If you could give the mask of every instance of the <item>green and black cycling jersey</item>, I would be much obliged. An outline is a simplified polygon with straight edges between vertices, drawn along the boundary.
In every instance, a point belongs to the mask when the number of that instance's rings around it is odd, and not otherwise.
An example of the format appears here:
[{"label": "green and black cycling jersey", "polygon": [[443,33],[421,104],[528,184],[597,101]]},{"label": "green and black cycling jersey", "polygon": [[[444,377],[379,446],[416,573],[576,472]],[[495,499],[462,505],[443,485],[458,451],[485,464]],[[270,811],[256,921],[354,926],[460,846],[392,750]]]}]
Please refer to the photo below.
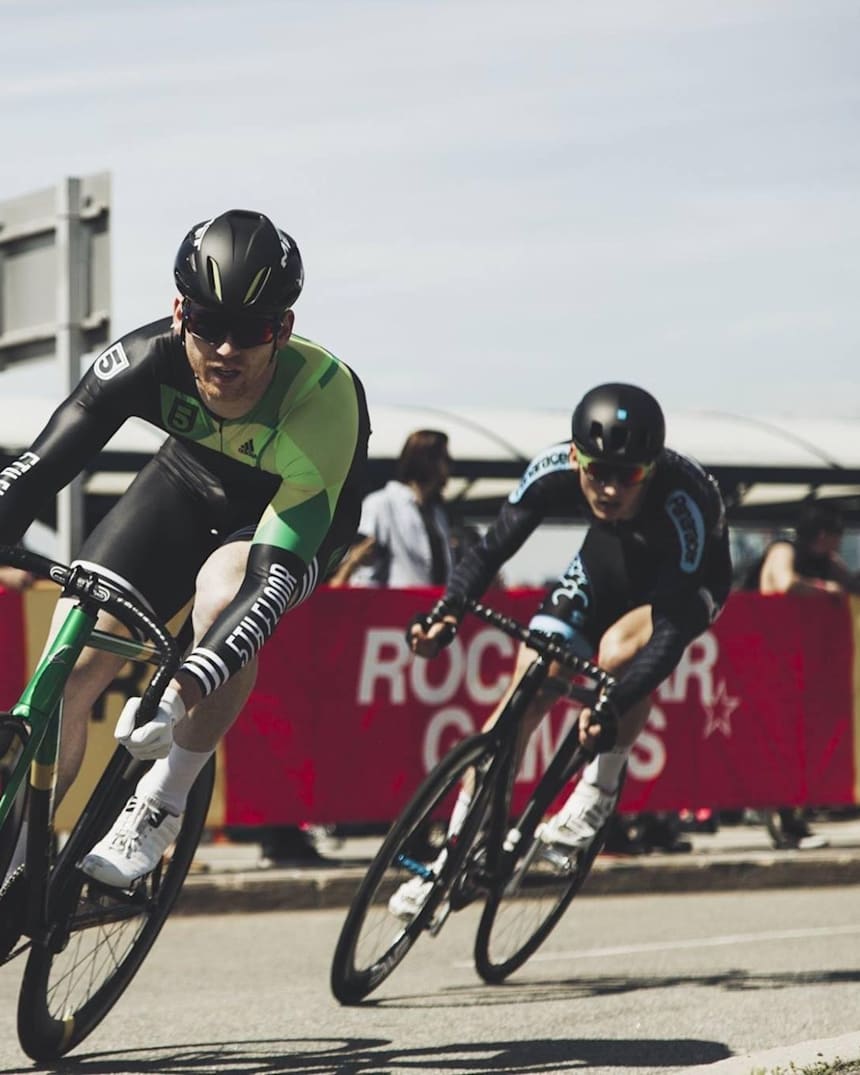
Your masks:
[{"label": "green and black cycling jersey", "polygon": [[548,589],[531,627],[561,636],[588,654],[595,652],[605,631],[630,609],[645,605],[652,606],[653,636],[622,673],[614,699],[621,712],[650,693],[674,670],[686,645],[710,624],[723,606],[731,586],[731,566],[724,506],[717,484],[697,463],[667,448],[660,454],[635,519],[606,523],[593,519],[580,485],[579,471],[569,463],[569,441],[551,446],[533,460],[480,543],[468,552],[455,570],[443,602],[454,612],[462,608],[465,597],[479,598],[501,567],[544,520],[580,522],[590,525],[582,546],[556,584]]},{"label": "green and black cycling jersey", "polygon": [[[19,541],[44,501],[76,477],[129,417],[140,418],[170,435],[159,452],[113,510],[117,518],[88,539],[80,555],[106,564],[137,589],[163,614],[174,599],[158,592],[164,585],[143,562],[161,557],[162,576],[178,591],[193,585],[196,560],[184,558],[184,544],[200,546],[199,560],[236,530],[252,540],[247,570],[238,594],[183,664],[208,694],[255,655],[288,606],[307,595],[331,565],[328,561],[349,541],[358,517],[370,425],[362,385],[349,367],[316,343],[294,335],[272,358],[276,367],[269,387],[255,406],[240,419],[223,419],[206,410],[180,340],[168,317],[124,336],[100,355],[30,448],[0,473],[0,542]],[[181,562],[190,580],[177,577]]]}]

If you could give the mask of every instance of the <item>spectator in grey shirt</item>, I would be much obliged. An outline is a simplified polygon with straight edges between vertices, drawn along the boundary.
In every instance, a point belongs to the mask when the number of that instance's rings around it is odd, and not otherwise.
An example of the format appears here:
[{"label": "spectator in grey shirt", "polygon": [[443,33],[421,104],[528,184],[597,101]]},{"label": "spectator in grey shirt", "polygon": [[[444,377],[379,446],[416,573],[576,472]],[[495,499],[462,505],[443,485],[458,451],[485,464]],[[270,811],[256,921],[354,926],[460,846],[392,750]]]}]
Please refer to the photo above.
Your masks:
[{"label": "spectator in grey shirt", "polygon": [[434,430],[418,430],[409,435],[401,451],[396,478],[367,496],[363,502],[358,541],[353,545],[330,581],[333,586],[356,585],[400,588],[445,585],[452,569],[449,524],[441,496],[451,471],[447,434]]}]

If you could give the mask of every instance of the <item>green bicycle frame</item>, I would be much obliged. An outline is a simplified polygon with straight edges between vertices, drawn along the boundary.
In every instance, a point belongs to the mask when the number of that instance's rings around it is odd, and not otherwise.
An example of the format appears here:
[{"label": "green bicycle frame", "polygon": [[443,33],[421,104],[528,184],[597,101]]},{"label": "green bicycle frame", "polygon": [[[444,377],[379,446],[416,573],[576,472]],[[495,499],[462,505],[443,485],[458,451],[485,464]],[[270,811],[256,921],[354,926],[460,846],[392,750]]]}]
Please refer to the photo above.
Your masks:
[{"label": "green bicycle frame", "polygon": [[156,649],[149,644],[95,630],[96,612],[77,606],[71,609],[11,713],[29,724],[30,736],[0,798],[0,827],[4,824],[29,767],[32,789],[43,792],[52,792],[55,780],[60,730],[59,710],[65,685],[80,654],[86,645],[132,660],[156,660]]}]

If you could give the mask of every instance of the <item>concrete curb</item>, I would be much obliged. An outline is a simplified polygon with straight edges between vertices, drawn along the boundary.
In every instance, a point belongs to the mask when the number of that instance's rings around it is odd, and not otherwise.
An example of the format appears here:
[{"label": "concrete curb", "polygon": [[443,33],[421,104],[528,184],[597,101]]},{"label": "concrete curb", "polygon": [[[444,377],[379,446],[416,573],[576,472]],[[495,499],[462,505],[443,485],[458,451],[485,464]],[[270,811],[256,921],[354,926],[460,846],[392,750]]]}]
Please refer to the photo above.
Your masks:
[{"label": "concrete curb", "polygon": [[208,876],[188,876],[173,913],[190,914],[318,909],[347,908],[356,889],[365,873],[364,869],[330,869],[303,868],[292,870],[278,869],[227,873]]},{"label": "concrete curb", "polygon": [[[688,855],[653,855],[623,861],[606,858],[597,862],[580,897],[605,895],[729,891],[770,888],[860,884],[860,855],[833,851],[815,856],[810,853],[747,856],[737,858]],[[174,913],[190,914],[319,909],[346,909],[366,870],[366,865],[330,866],[217,871],[211,867],[188,877]]]},{"label": "concrete curb", "polygon": [[683,1069],[676,1075],[748,1075],[780,1072],[784,1075],[796,1075],[799,1069],[835,1064],[840,1061],[850,1062],[860,1056],[860,1034],[850,1034],[834,1038],[813,1040],[754,1053],[750,1052],[709,1064]]}]

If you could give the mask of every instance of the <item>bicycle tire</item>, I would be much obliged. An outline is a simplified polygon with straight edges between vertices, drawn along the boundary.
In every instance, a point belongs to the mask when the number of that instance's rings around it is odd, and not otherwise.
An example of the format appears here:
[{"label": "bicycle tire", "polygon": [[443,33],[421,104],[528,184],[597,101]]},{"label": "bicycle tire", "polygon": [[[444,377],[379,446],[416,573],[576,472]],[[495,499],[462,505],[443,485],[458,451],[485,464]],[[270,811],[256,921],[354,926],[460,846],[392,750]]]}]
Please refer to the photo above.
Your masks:
[{"label": "bicycle tire", "polygon": [[474,950],[474,962],[479,975],[488,984],[499,984],[526,962],[546,939],[558,923],[585,882],[606,838],[610,817],[598,831],[592,843],[579,857],[571,870],[565,871],[550,862],[541,854],[542,846],[539,836],[534,834],[518,848],[518,855],[514,868],[488,895],[476,935]]},{"label": "bicycle tire", "polygon": [[[477,835],[486,797],[484,776],[492,763],[493,753],[486,737],[479,735],[460,742],[427,776],[388,833],[353,897],[334,952],[330,976],[331,989],[337,1000],[344,1005],[357,1003],[380,985],[402,961],[423,931],[434,926],[434,915],[441,907]],[[387,910],[390,896],[403,882],[420,875],[423,865],[415,862],[408,853],[410,845],[431,819],[447,825],[462,779],[471,768],[477,775],[471,806],[457,839],[439,842],[448,854],[432,889],[419,911],[406,924]]]},{"label": "bicycle tire", "polygon": [[[17,843],[22,823],[26,813],[29,785],[25,778],[0,831],[0,884],[2,884],[8,872]],[[23,743],[16,737],[8,743],[7,749],[0,760],[0,793],[5,789],[24,748]]]},{"label": "bicycle tire", "polygon": [[[55,916],[44,936],[34,938],[23,975],[18,1004],[18,1038],[25,1053],[37,1062],[57,1059],[78,1045],[99,1025],[125,991],[155,941],[180,892],[204,827],[214,784],[214,755],[192,786],[177,839],[156,869],[142,882],[133,898],[88,880],[73,863],[66,863],[64,878],[56,870],[50,882],[70,887],[73,903],[64,910],[58,900]],[[113,807],[111,817],[116,817],[133,789],[127,781],[118,781],[108,793]],[[104,832],[92,831],[88,846],[95,844]]]}]

